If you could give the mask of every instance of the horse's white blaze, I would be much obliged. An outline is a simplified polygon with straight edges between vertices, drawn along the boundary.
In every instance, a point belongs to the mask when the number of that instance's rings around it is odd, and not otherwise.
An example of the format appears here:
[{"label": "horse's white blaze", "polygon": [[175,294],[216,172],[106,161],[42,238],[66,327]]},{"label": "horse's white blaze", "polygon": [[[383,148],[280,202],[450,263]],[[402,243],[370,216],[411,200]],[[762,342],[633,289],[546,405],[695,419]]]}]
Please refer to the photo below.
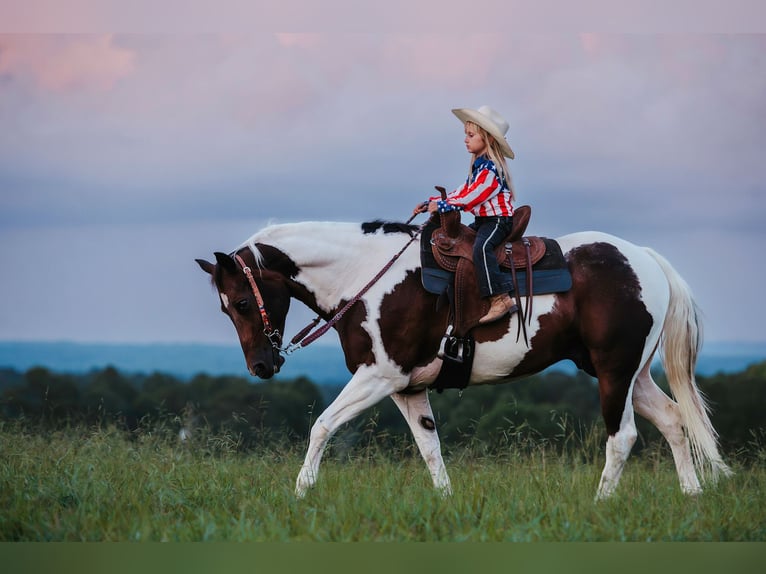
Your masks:
[{"label": "horse's white blaze", "polygon": [[228,309],[229,307],[229,299],[227,295],[222,293],[219,293],[221,301],[224,306],[224,308]]}]

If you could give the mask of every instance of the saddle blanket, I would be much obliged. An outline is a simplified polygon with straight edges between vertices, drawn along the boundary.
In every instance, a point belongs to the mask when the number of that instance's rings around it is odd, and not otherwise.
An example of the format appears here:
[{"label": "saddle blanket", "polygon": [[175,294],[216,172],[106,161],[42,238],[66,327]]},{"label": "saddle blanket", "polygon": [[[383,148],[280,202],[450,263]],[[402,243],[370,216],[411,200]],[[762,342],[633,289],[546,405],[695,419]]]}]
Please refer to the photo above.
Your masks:
[{"label": "saddle blanket", "polygon": [[[572,277],[558,243],[554,240],[545,237],[546,251],[545,255],[533,268],[533,290],[532,295],[556,293],[568,291],[572,285]],[[439,295],[444,293],[448,293],[454,284],[455,273],[445,270],[437,265],[430,252],[424,252],[422,259],[422,284],[428,292]],[[519,296],[527,296],[527,281],[526,270],[518,269],[516,273]]]}]

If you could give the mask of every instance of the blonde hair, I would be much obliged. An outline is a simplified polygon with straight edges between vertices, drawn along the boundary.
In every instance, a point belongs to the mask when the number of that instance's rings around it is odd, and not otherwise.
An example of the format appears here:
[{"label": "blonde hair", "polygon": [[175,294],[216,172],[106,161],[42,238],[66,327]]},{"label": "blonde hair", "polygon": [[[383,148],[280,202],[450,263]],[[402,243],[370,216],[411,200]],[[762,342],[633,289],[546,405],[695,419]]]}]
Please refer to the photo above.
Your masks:
[{"label": "blonde hair", "polygon": [[[475,130],[482,138],[486,145],[487,149],[486,154],[496,167],[501,178],[505,183],[510,193],[511,201],[515,200],[515,191],[510,172],[505,157],[497,140],[492,135],[479,125],[469,121],[465,122],[465,126]],[[469,180],[472,180],[473,166],[476,159],[476,155],[472,153],[469,168]]]}]

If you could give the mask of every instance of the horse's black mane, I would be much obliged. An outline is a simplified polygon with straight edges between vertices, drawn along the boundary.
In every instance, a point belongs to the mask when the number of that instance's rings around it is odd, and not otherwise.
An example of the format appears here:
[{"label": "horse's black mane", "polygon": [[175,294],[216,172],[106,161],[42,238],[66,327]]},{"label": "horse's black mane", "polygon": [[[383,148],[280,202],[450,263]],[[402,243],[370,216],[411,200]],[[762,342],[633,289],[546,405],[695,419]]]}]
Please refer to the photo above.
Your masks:
[{"label": "horse's black mane", "polygon": [[417,226],[399,222],[385,222],[380,220],[376,220],[371,222],[365,222],[361,224],[362,230],[364,234],[371,234],[375,233],[382,228],[382,229],[385,234],[392,233],[405,233],[412,236],[419,226]]}]

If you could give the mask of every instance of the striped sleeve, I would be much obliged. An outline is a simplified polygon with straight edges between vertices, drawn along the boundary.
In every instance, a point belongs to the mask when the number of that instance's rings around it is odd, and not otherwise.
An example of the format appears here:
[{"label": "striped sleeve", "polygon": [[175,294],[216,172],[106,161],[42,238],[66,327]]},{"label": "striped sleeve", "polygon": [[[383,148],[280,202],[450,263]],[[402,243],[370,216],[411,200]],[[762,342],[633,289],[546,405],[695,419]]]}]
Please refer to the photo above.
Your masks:
[{"label": "striped sleeve", "polygon": [[474,180],[471,184],[466,184],[449,194],[447,198],[447,202],[456,208],[466,211],[471,211],[480,205],[488,201],[500,191],[502,186],[493,171],[489,169],[482,169],[476,176]]}]

